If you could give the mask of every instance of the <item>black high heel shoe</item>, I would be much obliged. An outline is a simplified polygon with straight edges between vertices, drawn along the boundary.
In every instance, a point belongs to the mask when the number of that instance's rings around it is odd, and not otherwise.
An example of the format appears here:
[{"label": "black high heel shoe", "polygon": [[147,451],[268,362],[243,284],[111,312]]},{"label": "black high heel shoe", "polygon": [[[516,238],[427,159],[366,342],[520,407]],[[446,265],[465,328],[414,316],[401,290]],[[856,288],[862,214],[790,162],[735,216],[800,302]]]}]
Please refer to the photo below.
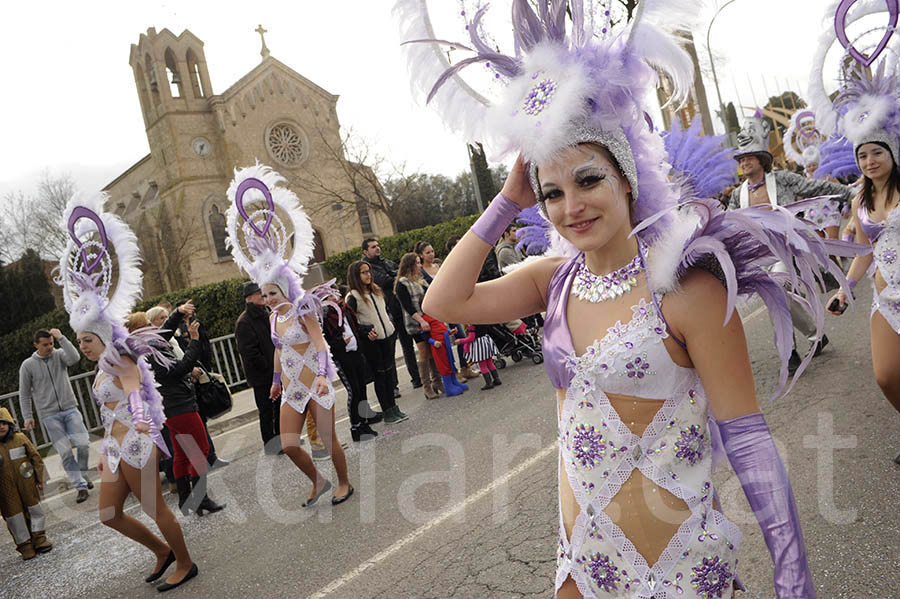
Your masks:
[{"label": "black high heel shoe", "polygon": [[168,583],[164,582],[156,587],[158,592],[165,592],[176,588],[194,577],[198,574],[198,568],[195,562],[184,577],[179,581],[175,583]]},{"label": "black high heel shoe", "polygon": [[372,429],[364,420],[356,427],[351,427],[351,437],[354,442],[358,442],[371,439],[379,435],[378,433]]},{"label": "black high heel shoe", "polygon": [[145,582],[150,583],[155,581],[161,577],[172,563],[176,562],[176,559],[173,551],[170,551],[164,562],[158,570],[149,575],[145,578]]}]

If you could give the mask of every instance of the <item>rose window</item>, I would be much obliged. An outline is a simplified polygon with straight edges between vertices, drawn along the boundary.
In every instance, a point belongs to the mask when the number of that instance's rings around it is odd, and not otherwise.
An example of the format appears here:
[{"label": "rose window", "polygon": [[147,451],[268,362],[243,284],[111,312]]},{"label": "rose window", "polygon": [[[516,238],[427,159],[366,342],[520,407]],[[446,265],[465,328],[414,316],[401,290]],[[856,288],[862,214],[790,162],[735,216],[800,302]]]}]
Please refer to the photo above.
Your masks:
[{"label": "rose window", "polygon": [[304,141],[300,132],[293,125],[286,123],[280,123],[271,127],[267,133],[266,142],[268,151],[275,160],[285,166],[293,166],[299,164],[304,156]]}]

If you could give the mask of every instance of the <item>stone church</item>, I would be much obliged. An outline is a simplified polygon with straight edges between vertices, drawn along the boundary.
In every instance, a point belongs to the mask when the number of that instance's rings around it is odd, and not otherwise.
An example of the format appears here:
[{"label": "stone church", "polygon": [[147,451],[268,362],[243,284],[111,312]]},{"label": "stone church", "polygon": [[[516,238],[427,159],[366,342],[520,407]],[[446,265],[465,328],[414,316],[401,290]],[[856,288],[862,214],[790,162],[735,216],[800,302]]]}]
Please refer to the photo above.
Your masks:
[{"label": "stone church", "polygon": [[[336,110],[338,98],[271,56],[263,38],[260,64],[220,94],[213,93],[202,41],[187,29],[178,36],[167,30],[148,29],[131,48],[130,61],[151,152],[103,188],[110,198],[107,208],[123,217],[135,231],[144,256],[145,296],[240,276],[225,246],[226,191],[235,169],[260,161],[282,173],[310,216],[316,235],[315,263],[334,253],[357,247],[364,237],[389,235],[396,232],[378,200],[380,188],[372,170],[345,159]],[[311,284],[320,282],[328,275],[319,267],[313,267],[307,278]]]}]

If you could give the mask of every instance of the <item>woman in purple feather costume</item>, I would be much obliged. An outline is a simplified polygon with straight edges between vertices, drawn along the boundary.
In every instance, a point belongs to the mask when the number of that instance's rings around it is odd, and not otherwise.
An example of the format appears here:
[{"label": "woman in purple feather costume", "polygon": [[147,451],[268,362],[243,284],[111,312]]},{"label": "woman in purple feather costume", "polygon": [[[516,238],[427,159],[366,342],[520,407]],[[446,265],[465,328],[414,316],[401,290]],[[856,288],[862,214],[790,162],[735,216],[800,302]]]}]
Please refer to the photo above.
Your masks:
[{"label": "woman in purple feather costume", "polygon": [[[457,103],[466,91],[457,80],[463,67],[482,60],[508,81],[507,93],[485,111],[490,131],[504,148],[521,153],[501,191],[444,262],[423,302],[425,311],[444,321],[488,324],[546,311],[543,349],[559,424],[559,535],[554,591],[559,598],[626,597],[636,599],[732,597],[737,580],[740,531],[721,511],[711,479],[713,462],[728,457],[757,516],[774,562],[774,586],[779,599],[812,598],[816,596],[791,485],[757,402],[746,342],[734,305],[738,296],[760,295],[769,307],[782,364],[778,394],[786,385],[792,332],[787,293],[801,290],[813,297],[820,267],[842,276],[827,254],[850,252],[840,244],[821,239],[787,209],[724,211],[718,201],[694,199],[685,203],[668,180],[662,139],[649,128],[642,101],[658,82],[655,66],[666,72],[679,97],[693,79],[689,58],[673,39],[649,23],[655,18],[675,26],[680,3],[643,0],[637,16],[623,33],[606,35],[612,20],[588,18],[584,1],[512,2],[516,56],[502,56],[480,37],[483,7],[467,25],[476,57],[446,68],[430,91],[440,105],[443,93]],[[550,224],[559,256],[538,259],[497,280],[477,284],[478,267],[513,218],[536,205]],[[438,47],[445,41],[427,38],[429,22],[419,3],[400,1],[397,10],[413,24],[406,28],[409,40]],[[769,274],[765,267],[793,257],[797,272]],[[806,304],[821,329],[823,306]],[[472,103],[472,118],[485,118]]]}]

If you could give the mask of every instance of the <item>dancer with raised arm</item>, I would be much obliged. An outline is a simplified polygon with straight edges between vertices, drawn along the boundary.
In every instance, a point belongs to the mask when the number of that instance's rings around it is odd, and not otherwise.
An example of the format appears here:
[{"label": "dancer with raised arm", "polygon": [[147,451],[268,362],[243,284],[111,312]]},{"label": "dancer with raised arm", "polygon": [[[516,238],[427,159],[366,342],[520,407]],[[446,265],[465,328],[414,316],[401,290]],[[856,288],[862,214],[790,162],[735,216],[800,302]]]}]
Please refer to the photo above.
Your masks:
[{"label": "dancer with raised arm", "polygon": [[[433,31],[424,1],[403,0],[396,5],[416,77],[448,122],[472,138],[490,140],[500,149],[521,152],[501,192],[446,259],[424,299],[424,311],[448,322],[496,323],[546,310],[543,350],[559,420],[559,539],[555,588],[557,597],[705,598],[733,597],[741,531],[721,513],[710,476],[714,449],[724,449],[757,516],[774,562],[774,585],[779,599],[816,597],[800,523],[788,478],[758,405],[741,322],[733,309],[738,295],[760,294],[769,304],[782,364],[778,392],[787,384],[786,364],[792,347],[786,281],[812,295],[820,267],[842,275],[826,255],[849,249],[818,237],[813,229],[784,209],[724,211],[717,200],[692,200],[676,210],[679,199],[666,177],[662,139],[652,131],[642,103],[657,82],[656,66],[674,83],[676,102],[684,98],[693,78],[690,58],[674,39],[650,23],[664,21],[673,28],[683,27],[677,3],[643,0],[629,28],[613,34],[612,16],[591,10],[588,2],[512,2],[516,56],[503,55],[484,39],[481,8],[466,24],[470,39],[465,45]],[[536,260],[497,280],[476,284],[482,261],[518,212],[537,203],[552,227],[553,245],[565,255]],[[500,100],[492,103],[461,78],[462,66],[482,61],[509,85]],[[438,50],[443,39],[460,48],[473,48],[474,56],[450,67]],[[762,268],[792,253],[799,270],[794,278],[769,273]],[[810,308],[820,329],[825,310],[815,303]]]},{"label": "dancer with raised arm", "polygon": [[[76,196],[67,203],[62,223],[70,238],[60,260],[58,281],[63,288],[63,298],[81,353],[99,366],[91,392],[99,406],[105,432],[101,448],[99,514],[102,523],[148,548],[157,557],[154,571],[144,580],[152,582],[162,577],[171,564],[175,562],[175,570],[156,590],[163,591],[174,589],[198,574],[198,569],[188,552],[180,525],[163,498],[158,468],[159,452],[168,453],[160,432],[164,419],[162,403],[150,366],[144,356],[151,354],[157,360],[168,361],[162,351],[168,345],[154,327],[128,332],[123,323],[141,294],[140,256],[135,236],[119,217],[104,211],[105,195]],[[137,498],[144,512],[155,521],[165,540],[160,539],[138,520],[124,512],[124,503],[130,493]]]},{"label": "dancer with raised arm", "polygon": [[[314,485],[303,507],[311,507],[333,486],[316,468],[310,455],[300,447],[300,437],[306,417],[312,417],[329,454],[338,478],[338,486],[330,501],[335,505],[346,501],[355,492],[348,479],[346,458],[335,428],[334,404],[335,392],[331,381],[337,374],[322,331],[323,301],[337,294],[329,282],[307,292],[302,285],[314,247],[314,233],[310,222],[294,193],[284,186],[285,179],[267,166],[258,165],[238,170],[228,190],[230,204],[227,214],[228,243],[236,264],[258,284],[272,312],[270,319],[272,338],[275,345],[274,372],[270,396],[274,402],[281,398],[280,429],[282,449]],[[264,204],[250,213],[245,206],[255,202]],[[286,224],[276,208],[288,218]]]}]

